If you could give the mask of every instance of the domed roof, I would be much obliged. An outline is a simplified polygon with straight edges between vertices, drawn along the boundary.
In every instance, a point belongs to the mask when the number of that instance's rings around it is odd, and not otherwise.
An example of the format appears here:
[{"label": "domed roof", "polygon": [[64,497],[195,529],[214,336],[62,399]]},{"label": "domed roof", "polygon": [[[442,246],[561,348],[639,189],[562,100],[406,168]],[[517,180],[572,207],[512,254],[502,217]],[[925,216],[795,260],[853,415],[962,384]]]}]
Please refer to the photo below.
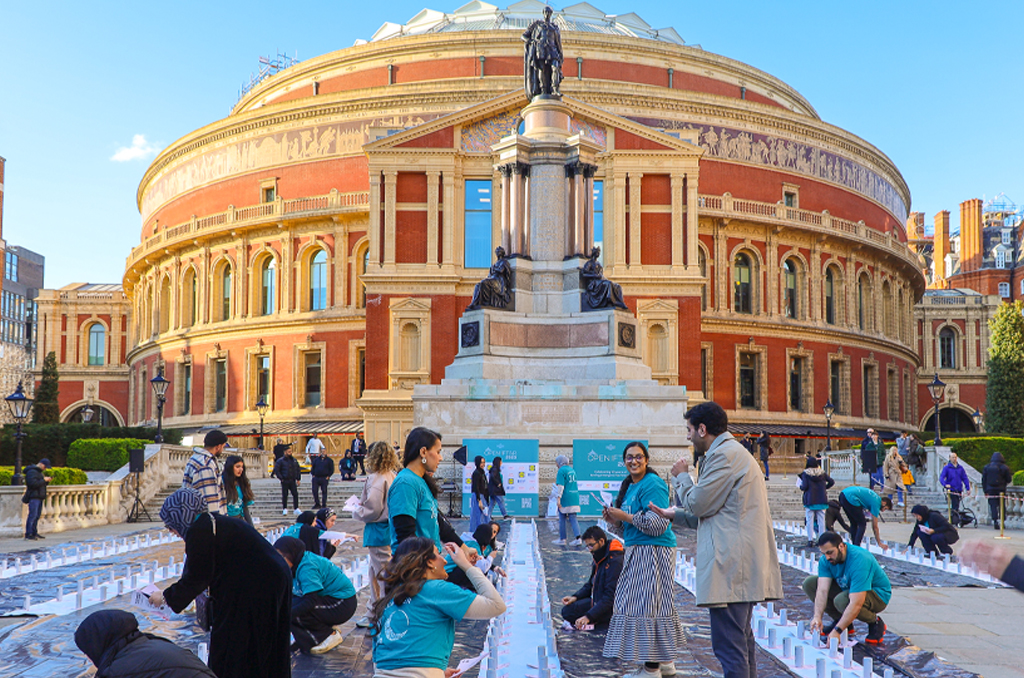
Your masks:
[{"label": "domed roof", "polygon": [[[524,31],[535,20],[543,18],[543,11],[547,4],[534,0],[522,0],[502,9],[479,0],[474,0],[450,13],[427,9],[422,10],[405,24],[386,23],[371,37],[370,42],[374,42],[402,36],[436,33],[499,30],[511,30]],[[651,39],[681,45],[686,43],[673,28],[655,29],[635,13],[619,15],[609,15],[586,2],[581,2],[554,12],[552,19],[563,32],[570,31],[624,36]],[[366,41],[356,41],[360,45]]]}]

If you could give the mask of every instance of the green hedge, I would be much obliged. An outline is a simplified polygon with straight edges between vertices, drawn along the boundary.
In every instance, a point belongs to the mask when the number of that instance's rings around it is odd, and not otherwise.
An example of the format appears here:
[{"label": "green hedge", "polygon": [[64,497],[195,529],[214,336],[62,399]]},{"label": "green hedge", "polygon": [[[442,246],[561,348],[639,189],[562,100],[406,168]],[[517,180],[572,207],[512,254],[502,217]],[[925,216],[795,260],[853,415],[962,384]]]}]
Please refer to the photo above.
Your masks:
[{"label": "green hedge", "polygon": [[[73,485],[86,484],[88,481],[86,473],[82,470],[77,468],[57,467],[43,471],[45,475],[53,478],[49,486],[62,485]],[[0,466],[0,486],[10,486],[13,475],[13,466]]]},{"label": "green hedge", "polygon": [[973,437],[961,438],[948,441],[951,451],[957,453],[961,459],[969,464],[979,471],[990,461],[992,454],[998,452],[1002,454],[1007,464],[1012,471],[1024,470],[1024,439],[1020,438],[1000,437]]},{"label": "green hedge", "polygon": [[[74,441],[81,439],[124,439],[129,438],[153,441],[156,433],[156,428],[132,427],[103,427],[96,424],[75,423],[77,424],[27,424],[22,427],[25,434],[22,449],[22,465],[35,463],[44,458],[48,458],[55,467],[68,466],[67,456],[70,446]],[[15,460],[16,442],[14,436],[17,426],[7,425],[0,429],[0,465],[13,465]],[[164,429],[164,441],[169,444],[180,444],[182,436],[181,430],[170,430]]]},{"label": "green hedge", "polygon": [[1020,470],[1015,472],[1013,476],[1012,484],[1016,486],[1024,486],[1024,470]]},{"label": "green hedge", "polygon": [[90,471],[116,471],[128,463],[128,450],[143,448],[148,444],[153,444],[150,440],[131,438],[105,438],[101,439],[80,439],[73,442],[68,450],[68,465]]}]

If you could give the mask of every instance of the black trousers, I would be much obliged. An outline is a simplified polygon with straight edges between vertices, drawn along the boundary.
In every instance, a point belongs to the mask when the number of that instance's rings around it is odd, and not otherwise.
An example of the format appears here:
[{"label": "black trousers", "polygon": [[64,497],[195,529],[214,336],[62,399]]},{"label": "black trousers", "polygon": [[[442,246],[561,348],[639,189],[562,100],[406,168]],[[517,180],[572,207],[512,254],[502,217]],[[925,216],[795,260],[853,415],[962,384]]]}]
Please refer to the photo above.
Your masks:
[{"label": "black trousers", "polygon": [[724,678],[756,678],[756,647],[751,624],[754,603],[732,603],[723,607],[709,608],[711,627],[711,640],[714,653],[722,666]]},{"label": "black trousers", "polygon": [[295,480],[281,480],[282,500],[282,509],[286,509],[288,494],[291,493],[293,501],[293,509],[298,509],[298,494],[296,482]]},{"label": "black trousers", "polygon": [[[576,620],[585,615],[589,611],[592,606],[592,600],[589,598],[583,598],[561,608],[561,617],[571,624],[575,624]],[[590,623],[594,623],[592,619]]]},{"label": "black trousers", "polygon": [[866,533],[867,523],[863,509],[850,503],[841,493],[839,499],[840,504],[846,514],[850,524],[851,542],[859,547]]},{"label": "black trousers", "polygon": [[360,470],[361,475],[366,475],[364,463],[365,459],[365,455],[358,456],[353,456],[354,461],[358,466]]},{"label": "black trousers", "polygon": [[954,493],[950,492],[950,504],[951,510],[955,511],[959,511],[961,500],[961,493]]},{"label": "black trousers", "polygon": [[353,615],[357,606],[357,598],[353,596],[345,599],[340,599],[323,596],[313,593],[293,600],[291,619],[291,631],[300,650],[306,654],[315,646],[321,643],[334,631],[333,627],[349,620]]},{"label": "black trousers", "polygon": [[998,497],[990,497],[988,500],[991,518],[996,529],[999,529],[1000,523],[1000,498]]},{"label": "black trousers", "polygon": [[312,487],[314,503],[314,507],[327,507],[327,493],[329,478],[325,477],[312,477]]},{"label": "black trousers", "polygon": [[943,554],[952,554],[953,550],[948,543],[945,534],[937,533],[930,535],[919,533],[919,537],[926,552],[936,551]]}]

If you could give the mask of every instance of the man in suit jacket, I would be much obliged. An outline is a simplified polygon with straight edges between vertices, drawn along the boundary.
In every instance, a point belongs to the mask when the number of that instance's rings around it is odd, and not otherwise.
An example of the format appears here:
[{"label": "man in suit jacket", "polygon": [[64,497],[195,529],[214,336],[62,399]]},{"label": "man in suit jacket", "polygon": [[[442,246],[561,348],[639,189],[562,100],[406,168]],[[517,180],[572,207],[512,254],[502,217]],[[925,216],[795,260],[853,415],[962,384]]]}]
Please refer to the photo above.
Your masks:
[{"label": "man in suit jacket", "polygon": [[368,448],[365,442],[363,432],[358,432],[352,442],[351,448],[352,456],[356,463],[359,467],[362,475],[366,475],[364,463]]}]

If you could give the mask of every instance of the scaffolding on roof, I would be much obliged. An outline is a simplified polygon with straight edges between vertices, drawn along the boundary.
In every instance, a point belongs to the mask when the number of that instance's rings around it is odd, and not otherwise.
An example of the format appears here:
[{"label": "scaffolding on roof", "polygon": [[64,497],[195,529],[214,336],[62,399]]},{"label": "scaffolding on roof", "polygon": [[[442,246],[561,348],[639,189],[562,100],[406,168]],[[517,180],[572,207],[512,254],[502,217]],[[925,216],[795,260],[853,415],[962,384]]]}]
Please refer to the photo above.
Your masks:
[{"label": "scaffolding on roof", "polygon": [[243,84],[239,92],[238,100],[240,100],[257,85],[268,77],[299,63],[296,50],[294,57],[278,52],[276,57],[259,57],[260,68],[257,74],[250,73],[249,83]]}]

